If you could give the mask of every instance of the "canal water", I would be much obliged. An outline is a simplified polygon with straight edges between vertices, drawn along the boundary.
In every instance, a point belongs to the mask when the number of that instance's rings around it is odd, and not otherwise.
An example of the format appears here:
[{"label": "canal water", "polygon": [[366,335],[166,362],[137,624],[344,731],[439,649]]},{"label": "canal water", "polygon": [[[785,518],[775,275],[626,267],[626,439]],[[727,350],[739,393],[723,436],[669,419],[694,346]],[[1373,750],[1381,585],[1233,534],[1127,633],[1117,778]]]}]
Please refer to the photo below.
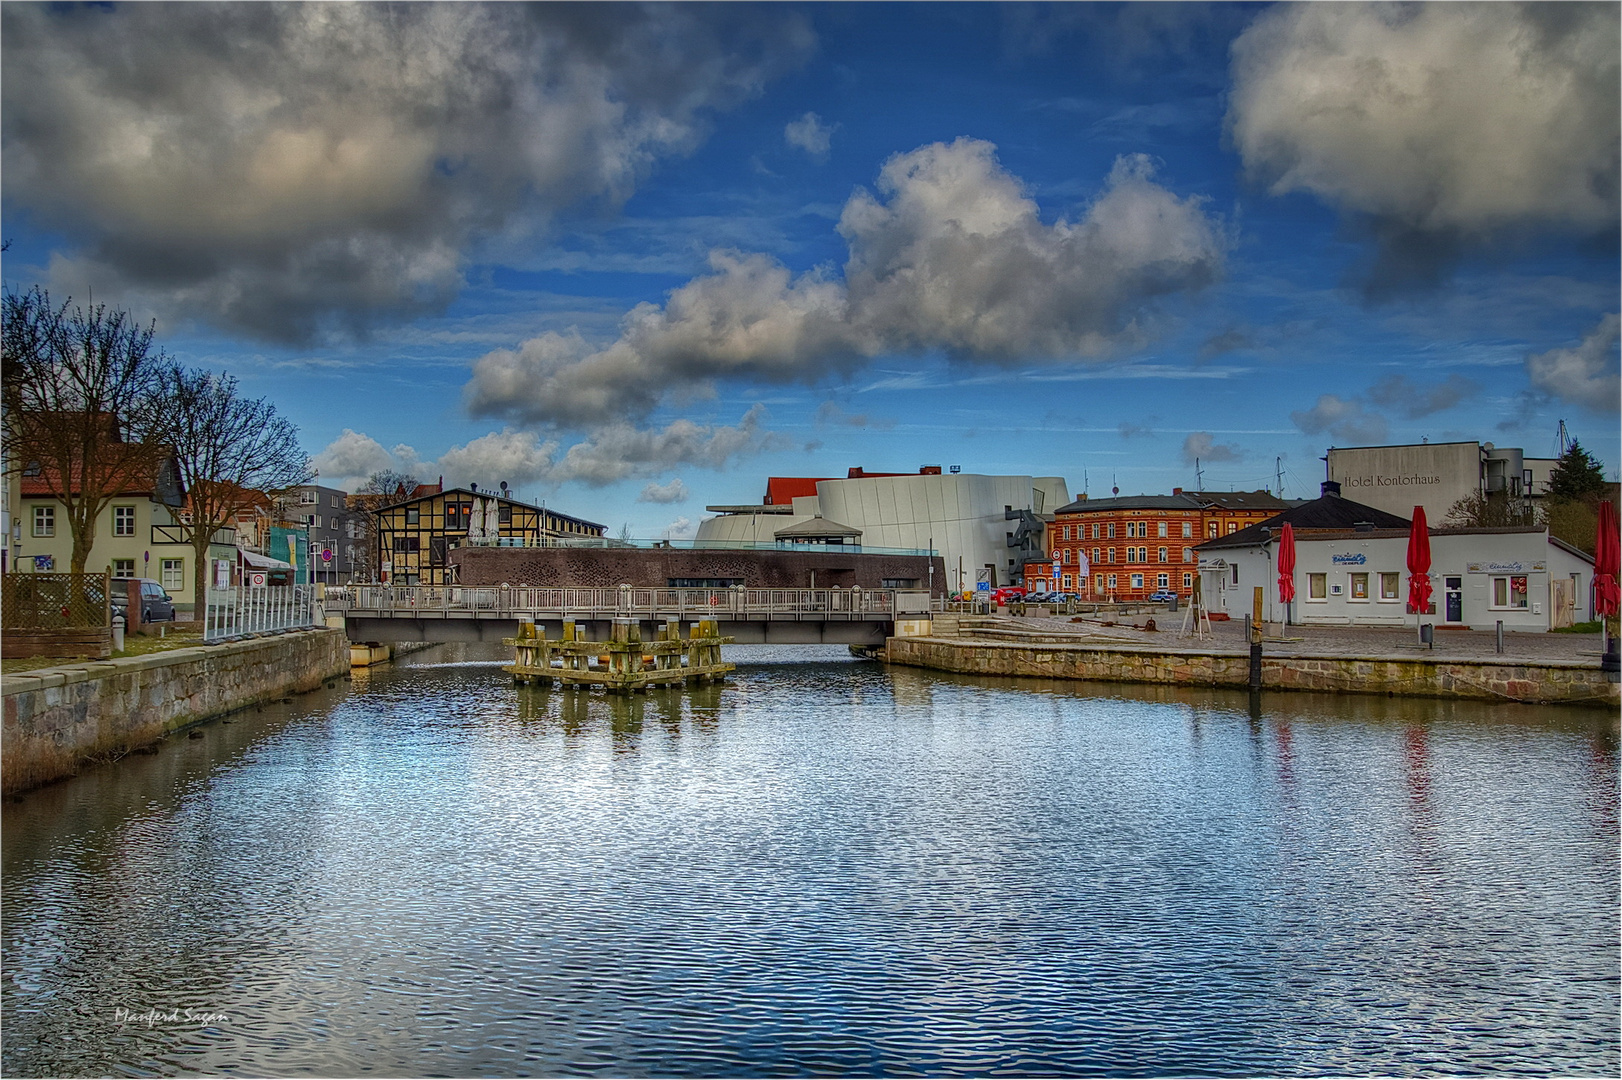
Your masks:
[{"label": "canal water", "polygon": [[740,671],[728,685],[625,697],[511,686],[491,652],[440,646],[336,688],[239,716],[4,806],[2,1067],[5,1075],[891,1075],[1618,1074],[1618,755],[1615,717],[1603,712],[1318,695],[1239,694],[965,678],[854,661],[841,648],[733,649]]}]

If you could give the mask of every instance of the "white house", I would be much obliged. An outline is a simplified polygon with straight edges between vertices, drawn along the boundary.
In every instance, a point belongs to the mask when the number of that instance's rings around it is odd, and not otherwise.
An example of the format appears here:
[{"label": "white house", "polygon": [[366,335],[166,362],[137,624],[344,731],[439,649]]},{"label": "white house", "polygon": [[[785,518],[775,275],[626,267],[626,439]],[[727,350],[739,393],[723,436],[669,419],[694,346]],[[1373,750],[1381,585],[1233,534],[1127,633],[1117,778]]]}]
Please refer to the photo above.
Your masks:
[{"label": "white house", "polygon": [[[1593,559],[1537,527],[1512,528],[1436,528],[1430,529],[1432,604],[1426,623],[1491,630],[1501,620],[1506,630],[1544,631],[1591,618]],[[1295,598],[1288,620],[1298,624],[1413,626],[1415,617],[1406,610],[1408,530],[1366,527],[1330,530],[1296,530]],[[1238,619],[1252,610],[1254,586],[1264,588],[1266,619],[1278,620],[1286,614],[1279,602],[1276,565],[1281,518],[1199,546],[1202,589],[1209,609]]]}]

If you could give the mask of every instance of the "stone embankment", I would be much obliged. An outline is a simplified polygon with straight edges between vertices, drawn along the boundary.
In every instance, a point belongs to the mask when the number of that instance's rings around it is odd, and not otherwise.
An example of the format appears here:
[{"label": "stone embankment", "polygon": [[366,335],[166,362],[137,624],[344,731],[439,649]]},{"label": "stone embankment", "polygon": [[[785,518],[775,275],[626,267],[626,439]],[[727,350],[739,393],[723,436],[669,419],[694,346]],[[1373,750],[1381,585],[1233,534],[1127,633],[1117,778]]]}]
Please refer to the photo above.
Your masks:
[{"label": "stone embankment", "polygon": [[[887,662],[968,674],[1018,676],[1110,682],[1248,688],[1249,650],[1185,644],[1151,644],[1115,637],[1092,629],[1022,628],[1016,620],[936,618],[927,635],[890,638],[885,649]],[[1352,655],[1328,648],[1302,649],[1298,644],[1285,655],[1263,655],[1262,688],[1268,689],[1610,706],[1622,704],[1618,684],[1610,682],[1595,660],[1431,655],[1415,650],[1410,654]]]},{"label": "stone embankment", "polygon": [[283,696],[312,690],[349,672],[349,643],[340,629],[315,629],[240,642],[187,648],[135,657],[80,662],[4,677],[3,755],[0,759],[0,789],[9,794],[74,774],[86,761],[115,757],[157,741],[177,729]]}]

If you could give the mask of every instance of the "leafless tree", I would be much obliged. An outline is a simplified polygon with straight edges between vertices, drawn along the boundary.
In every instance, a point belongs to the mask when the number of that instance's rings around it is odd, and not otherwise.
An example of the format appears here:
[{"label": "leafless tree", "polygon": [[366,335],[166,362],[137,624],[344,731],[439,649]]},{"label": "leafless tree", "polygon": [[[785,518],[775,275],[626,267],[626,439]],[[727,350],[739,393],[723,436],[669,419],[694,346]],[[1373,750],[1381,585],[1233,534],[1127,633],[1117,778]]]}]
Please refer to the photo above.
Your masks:
[{"label": "leafless tree", "polygon": [[392,470],[381,470],[371,474],[359,490],[347,498],[347,508],[358,512],[357,535],[349,548],[352,581],[378,581],[379,573],[376,545],[377,525],[376,510],[412,495],[419,483],[417,476]]},{"label": "leafless tree", "polygon": [[7,467],[44,485],[61,506],[72,536],[71,572],[83,573],[95,541],[98,519],[111,501],[132,488],[151,490],[166,456],[157,434],[152,392],[166,361],[161,349],[153,349],[154,325],[140,326],[127,312],[100,305],[88,309],[52,304],[49,294],[37,287],[25,292],[5,291],[0,320]]},{"label": "leafless tree", "polygon": [[208,548],[216,532],[232,523],[238,511],[250,507],[260,491],[274,495],[314,478],[309,459],[298,443],[296,428],[264,400],[240,397],[234,377],[168,365],[160,372],[156,396],[162,403],[164,439],[172,450],[187,497],[186,511],[180,517],[180,531],[194,551],[196,615],[202,617],[208,582]]}]

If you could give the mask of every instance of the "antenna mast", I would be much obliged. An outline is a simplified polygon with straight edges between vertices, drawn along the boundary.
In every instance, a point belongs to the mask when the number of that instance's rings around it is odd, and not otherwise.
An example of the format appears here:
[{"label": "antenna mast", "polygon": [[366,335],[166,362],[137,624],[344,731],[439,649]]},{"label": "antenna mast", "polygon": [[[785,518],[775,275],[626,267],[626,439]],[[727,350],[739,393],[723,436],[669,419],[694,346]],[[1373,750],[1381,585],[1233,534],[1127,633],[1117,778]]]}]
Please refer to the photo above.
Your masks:
[{"label": "antenna mast", "polygon": [[1275,457],[1275,497],[1282,498],[1282,473],[1281,456]]},{"label": "antenna mast", "polygon": [[1196,471],[1196,490],[1203,491],[1203,483],[1202,472],[1200,464],[1200,460],[1197,456],[1195,461]]},{"label": "antenna mast", "polygon": [[1557,436],[1557,456],[1564,456],[1569,449],[1569,432],[1565,421],[1562,419],[1558,421]]}]

